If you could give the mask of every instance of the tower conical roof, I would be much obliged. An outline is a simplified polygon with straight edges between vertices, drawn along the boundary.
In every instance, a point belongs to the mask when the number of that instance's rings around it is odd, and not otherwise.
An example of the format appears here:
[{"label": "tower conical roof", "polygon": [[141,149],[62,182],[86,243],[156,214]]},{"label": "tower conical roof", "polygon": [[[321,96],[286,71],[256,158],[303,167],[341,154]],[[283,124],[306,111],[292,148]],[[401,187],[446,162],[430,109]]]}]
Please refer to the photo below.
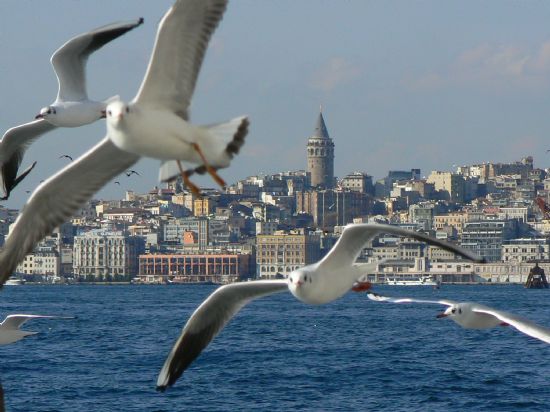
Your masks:
[{"label": "tower conical roof", "polygon": [[314,133],[312,137],[316,137],[324,139],[330,139],[324,120],[322,113],[323,112],[320,112],[315,126]]}]

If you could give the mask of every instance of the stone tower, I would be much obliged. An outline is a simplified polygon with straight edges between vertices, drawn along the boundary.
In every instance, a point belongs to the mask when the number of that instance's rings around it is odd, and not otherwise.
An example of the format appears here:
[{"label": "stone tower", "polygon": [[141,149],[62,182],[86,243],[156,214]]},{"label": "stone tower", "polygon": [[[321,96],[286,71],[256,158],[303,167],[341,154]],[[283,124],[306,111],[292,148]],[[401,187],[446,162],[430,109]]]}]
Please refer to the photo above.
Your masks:
[{"label": "stone tower", "polygon": [[322,111],[320,111],[315,127],[314,134],[308,139],[307,148],[307,170],[311,175],[311,187],[334,188],[334,144],[328,133],[322,113]]}]

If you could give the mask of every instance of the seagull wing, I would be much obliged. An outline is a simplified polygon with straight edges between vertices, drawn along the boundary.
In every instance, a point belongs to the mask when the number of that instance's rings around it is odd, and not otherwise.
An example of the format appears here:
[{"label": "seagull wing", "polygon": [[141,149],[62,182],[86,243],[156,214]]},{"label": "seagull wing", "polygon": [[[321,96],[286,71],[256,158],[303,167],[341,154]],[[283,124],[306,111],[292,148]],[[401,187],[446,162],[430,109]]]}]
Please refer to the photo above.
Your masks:
[{"label": "seagull wing", "polygon": [[199,356],[202,351],[214,338],[240,309],[254,299],[267,295],[288,290],[287,282],[283,280],[274,280],[270,281],[255,281],[229,284],[216,289],[195,311],[188,320],[180,336],[173,347],[164,364],[157,380],[157,389],[163,391],[169,386],[173,385],[191,363]]},{"label": "seagull wing", "polygon": [[176,113],[184,119],[188,119],[188,109],[209,40],[221,19],[226,7],[227,0],[178,0],[165,15],[159,24],[155,43],[147,71],[139,91],[134,100],[140,103],[145,103],[167,108]]},{"label": "seagull wing", "polygon": [[376,224],[351,224],[346,226],[342,234],[334,246],[324,258],[319,262],[321,266],[337,268],[344,266],[349,266],[353,264],[368,241],[372,240],[377,234],[388,233],[417,239],[452,252],[469,260],[480,262],[484,260],[473,253],[462,248],[421,233],[390,225]]},{"label": "seagull wing", "polygon": [[540,326],[524,318],[508,312],[502,311],[476,304],[472,308],[472,312],[483,313],[491,315],[512,326],[521,332],[530,336],[538,339],[547,343],[550,343],[550,328]]},{"label": "seagull wing", "polygon": [[367,296],[370,300],[383,302],[396,303],[418,303],[437,304],[451,306],[459,303],[449,300],[425,300],[409,298],[398,298],[385,296],[372,292],[368,292]]},{"label": "seagull wing", "polygon": [[26,149],[39,137],[43,134],[57,128],[43,119],[39,119],[28,123],[11,128],[7,130],[0,141],[0,170],[3,189],[7,200],[11,191],[33,168],[28,169],[18,177],[18,171],[22,161]]},{"label": "seagull wing", "polygon": [[[5,196],[1,198],[0,199],[1,200],[6,200],[8,199],[11,192],[29,173],[33,170],[37,163],[35,160],[32,164],[14,179],[13,180],[11,184],[4,184]],[[8,180],[12,180],[10,177]]]},{"label": "seagull wing", "polygon": [[59,85],[57,100],[66,100],[77,101],[87,99],[85,76],[85,66],[89,55],[111,41],[122,35],[143,23],[143,19],[142,18],[129,22],[120,22],[107,25],[77,36],[71,39],[58,49],[54,53],[50,59],[57,77]]},{"label": "seagull wing", "polygon": [[23,324],[29,320],[39,318],[48,318],[69,319],[73,319],[73,317],[55,316],[43,315],[21,314],[11,314],[13,315],[8,315],[0,325],[4,328],[11,329],[16,329],[20,328]]},{"label": "seagull wing", "polygon": [[33,250],[36,244],[74,214],[102,187],[110,180],[136,162],[139,156],[122,151],[113,144],[107,136],[102,141],[87,152],[38,186],[21,211],[0,253],[0,285],[3,285],[26,255]]}]

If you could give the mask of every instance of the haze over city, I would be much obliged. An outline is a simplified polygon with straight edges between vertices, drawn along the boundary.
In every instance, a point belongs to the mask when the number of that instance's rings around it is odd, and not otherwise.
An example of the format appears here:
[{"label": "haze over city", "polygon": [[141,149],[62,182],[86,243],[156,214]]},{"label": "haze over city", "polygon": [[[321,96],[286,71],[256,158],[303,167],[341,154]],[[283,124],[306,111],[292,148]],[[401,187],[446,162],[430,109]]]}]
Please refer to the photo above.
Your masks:
[{"label": "haze over city", "polygon": [[[424,176],[432,170],[452,170],[454,165],[480,163],[485,161],[508,162],[532,154],[537,167],[545,167],[550,129],[550,25],[550,4],[544,2],[474,1],[453,2],[357,1],[335,2],[324,1],[276,2],[239,1],[232,3],[210,44],[192,103],[192,120],[196,123],[211,123],[248,113],[252,125],[242,152],[222,175],[230,183],[250,175],[306,168],[306,146],[322,103],[328,130],[336,145],[335,174],[340,177],[354,170],[367,172],[377,179],[386,175],[388,170],[421,168]],[[135,95],[145,71],[158,20],[173,1],[78,2],[62,0],[51,3],[8,0],[0,2],[0,52],[6,57],[0,66],[0,84],[3,100],[0,123],[3,130],[28,121],[55,98],[57,83],[49,61],[51,54],[73,35],[113,22],[145,17],[145,25],[109,44],[90,58],[88,69],[88,88],[90,97],[99,99],[118,94],[129,100]],[[104,121],[85,127],[55,131],[36,142],[26,154],[24,166],[37,159],[38,166],[4,204],[8,207],[21,207],[38,182],[64,166],[68,159],[59,159],[60,154],[80,155],[106,134]],[[121,185],[109,184],[96,198],[120,198],[127,189],[144,192],[157,185],[158,161],[142,160],[135,168],[142,176],[120,177]],[[205,178],[198,183],[213,188],[213,182]]]}]

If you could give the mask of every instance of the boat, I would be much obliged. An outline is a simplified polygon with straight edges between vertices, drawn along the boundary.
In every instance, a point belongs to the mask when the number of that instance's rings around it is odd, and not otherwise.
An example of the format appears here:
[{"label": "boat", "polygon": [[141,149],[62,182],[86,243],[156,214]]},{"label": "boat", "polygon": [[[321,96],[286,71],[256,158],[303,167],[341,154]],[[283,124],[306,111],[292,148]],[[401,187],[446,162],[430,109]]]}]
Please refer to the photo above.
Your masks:
[{"label": "boat", "polygon": [[24,284],[24,280],[23,280],[19,278],[9,278],[5,283],[6,287],[7,286],[21,285]]},{"label": "boat", "polygon": [[427,275],[423,275],[416,278],[407,279],[401,278],[400,279],[394,278],[387,278],[385,282],[389,285],[414,286],[432,286],[439,287],[440,283],[431,276]]}]

